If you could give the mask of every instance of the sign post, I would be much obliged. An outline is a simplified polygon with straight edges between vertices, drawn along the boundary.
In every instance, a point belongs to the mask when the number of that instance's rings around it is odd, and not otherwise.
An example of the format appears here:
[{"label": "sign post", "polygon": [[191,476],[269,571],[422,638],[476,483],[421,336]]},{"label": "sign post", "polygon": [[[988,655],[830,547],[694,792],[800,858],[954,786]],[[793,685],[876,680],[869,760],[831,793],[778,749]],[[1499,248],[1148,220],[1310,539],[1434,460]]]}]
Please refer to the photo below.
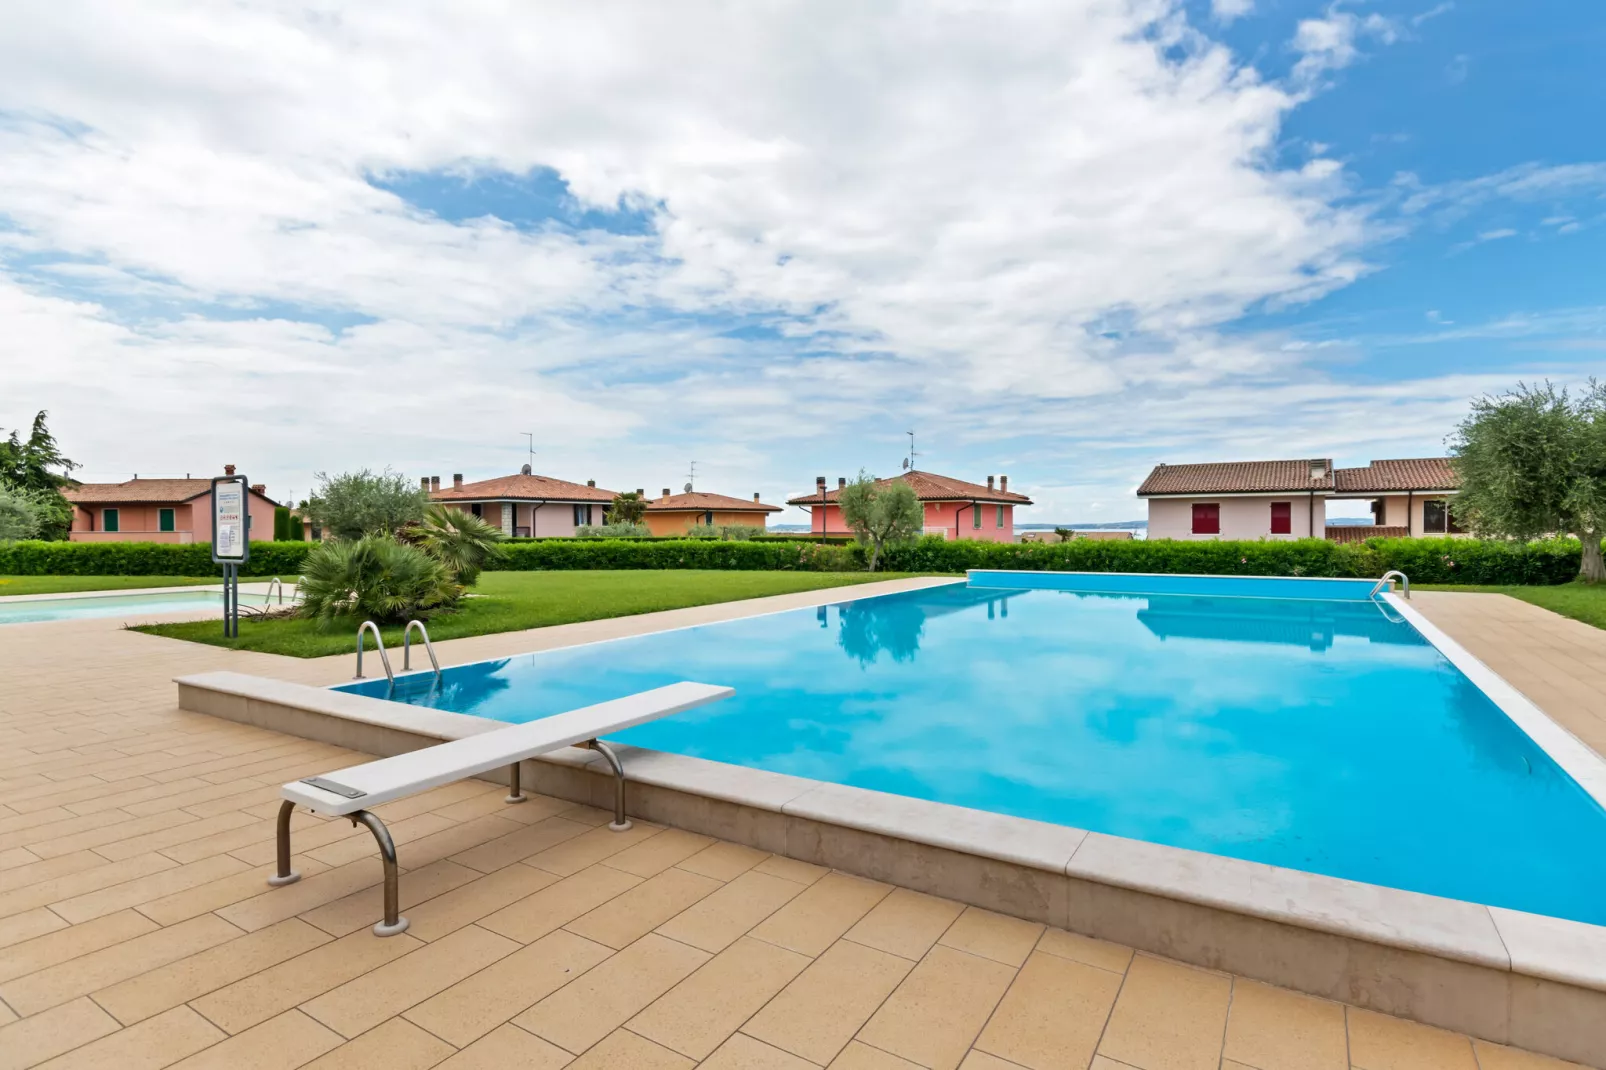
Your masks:
[{"label": "sign post", "polygon": [[211,484],[212,536],[212,560],[224,566],[224,636],[232,638],[238,636],[239,600],[239,566],[249,558],[249,487],[247,477],[242,474],[213,477]]}]

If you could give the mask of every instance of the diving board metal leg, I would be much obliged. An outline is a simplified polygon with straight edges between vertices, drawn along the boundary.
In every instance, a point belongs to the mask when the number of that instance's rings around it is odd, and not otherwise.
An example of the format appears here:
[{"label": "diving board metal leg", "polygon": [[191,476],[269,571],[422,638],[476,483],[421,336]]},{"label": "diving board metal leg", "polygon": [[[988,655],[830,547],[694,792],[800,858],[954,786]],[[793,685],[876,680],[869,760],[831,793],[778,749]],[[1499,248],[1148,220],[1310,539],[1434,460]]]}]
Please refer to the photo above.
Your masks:
[{"label": "diving board metal leg", "polygon": [[300,880],[300,874],[291,869],[290,824],[295,804],[286,799],[281,804],[277,820],[277,861],[276,874],[268,879],[267,883],[276,887],[290,884]]},{"label": "diving board metal leg", "polygon": [[609,745],[599,740],[593,739],[588,742],[588,746],[602,754],[612,769],[615,779],[615,819],[609,826],[610,830],[618,832],[629,830],[633,825],[626,816],[625,802],[626,782],[622,765],[616,754]]},{"label": "diving board metal leg", "polygon": [[372,832],[381,852],[384,866],[384,920],[373,927],[374,935],[382,937],[396,935],[406,931],[410,924],[407,919],[399,915],[399,883],[396,850],[392,838],[382,821],[374,814],[365,810],[359,810],[349,815],[354,825],[361,823]]},{"label": "diving board metal leg", "polygon": [[522,793],[520,781],[520,762],[515,762],[509,768],[509,781],[510,791],[504,802],[509,803],[523,803],[529,797]]}]

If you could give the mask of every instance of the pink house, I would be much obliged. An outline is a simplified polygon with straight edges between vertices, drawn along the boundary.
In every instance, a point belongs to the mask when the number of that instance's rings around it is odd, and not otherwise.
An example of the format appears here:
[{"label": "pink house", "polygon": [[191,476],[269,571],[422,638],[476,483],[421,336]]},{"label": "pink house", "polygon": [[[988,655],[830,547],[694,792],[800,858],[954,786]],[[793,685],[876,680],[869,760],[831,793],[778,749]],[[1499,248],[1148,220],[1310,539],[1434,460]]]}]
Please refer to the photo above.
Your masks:
[{"label": "pink house", "polygon": [[[1033,504],[1029,497],[1008,490],[1008,476],[988,477],[984,485],[917,470],[911,470],[881,483],[904,481],[913,488],[924,509],[924,532],[944,537],[1014,542],[1013,511],[1016,506]],[[837,488],[828,488],[825,477],[817,477],[815,493],[789,498],[788,504],[811,509],[811,531],[821,534],[852,534],[842,520],[838,497],[847,480],[839,478]]]},{"label": "pink house", "polygon": [[518,474],[465,483],[461,474],[455,474],[450,488],[442,488],[438,477],[422,477],[421,487],[429,492],[431,500],[475,515],[513,537],[550,537],[573,536],[577,527],[604,524],[606,510],[616,495],[614,491],[596,487],[594,480],[580,484],[532,473],[528,464]]},{"label": "pink house", "polygon": [[[76,542],[117,542],[206,543],[211,541],[210,478],[144,479],[136,478],[116,484],[85,484],[63,489],[62,494],[74,507],[69,539]],[[249,490],[248,530],[251,541],[265,541],[273,539],[275,502],[265,496],[265,485],[255,484]],[[224,474],[233,475],[235,466],[227,464]]]}]

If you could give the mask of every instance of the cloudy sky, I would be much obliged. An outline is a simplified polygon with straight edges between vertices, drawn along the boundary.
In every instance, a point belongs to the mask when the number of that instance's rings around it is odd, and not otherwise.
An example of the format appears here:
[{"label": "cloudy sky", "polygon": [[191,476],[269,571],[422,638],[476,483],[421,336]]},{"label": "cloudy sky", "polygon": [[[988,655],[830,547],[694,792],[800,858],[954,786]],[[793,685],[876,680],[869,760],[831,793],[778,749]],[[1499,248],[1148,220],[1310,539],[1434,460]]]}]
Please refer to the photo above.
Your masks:
[{"label": "cloudy sky", "polygon": [[1606,9],[1588,0],[1353,0],[1051,0],[1008,3],[741,2],[140,4],[52,0],[9,20],[0,48],[0,429],[24,424],[42,407],[87,480],[213,472],[232,461],[276,495],[305,496],[316,472],[368,467],[477,479],[517,470],[533,432],[537,471],[619,489],[680,487],[695,459],[698,488],[778,499],[826,476],[896,472],[913,429],[921,468],[972,479],[1003,472],[1039,502],[1025,521],[1123,520],[1144,515],[1131,492],[1153,463],[1331,454],[1341,462],[1436,453],[1471,396],[1528,378],[1580,379],[1606,363],[1606,154],[1598,135]]}]

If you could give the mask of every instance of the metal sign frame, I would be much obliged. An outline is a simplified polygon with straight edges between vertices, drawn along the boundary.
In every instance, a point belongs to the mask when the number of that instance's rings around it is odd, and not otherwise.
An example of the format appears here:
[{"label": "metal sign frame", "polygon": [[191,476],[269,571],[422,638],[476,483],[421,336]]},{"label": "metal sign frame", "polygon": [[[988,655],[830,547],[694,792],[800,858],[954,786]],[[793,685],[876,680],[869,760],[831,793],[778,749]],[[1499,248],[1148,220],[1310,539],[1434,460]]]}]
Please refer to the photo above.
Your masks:
[{"label": "metal sign frame", "polygon": [[[248,476],[236,474],[212,477],[210,492],[211,529],[211,555],[213,562],[223,564],[224,580],[224,636],[230,638],[238,637],[239,607],[239,566],[249,560],[250,550],[250,489]],[[240,542],[238,555],[219,555],[219,484],[237,484],[240,492],[240,511],[238,525]]]}]

